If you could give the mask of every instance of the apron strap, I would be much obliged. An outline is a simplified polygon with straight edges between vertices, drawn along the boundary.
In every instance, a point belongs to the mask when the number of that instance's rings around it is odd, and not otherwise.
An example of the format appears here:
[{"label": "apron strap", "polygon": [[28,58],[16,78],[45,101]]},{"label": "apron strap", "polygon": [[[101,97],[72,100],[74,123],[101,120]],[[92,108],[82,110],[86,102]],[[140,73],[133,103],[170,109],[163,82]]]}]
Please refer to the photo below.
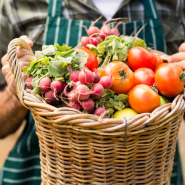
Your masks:
[{"label": "apron strap", "polygon": [[64,0],[50,0],[49,3],[48,11],[48,15],[52,17],[60,16],[61,15],[62,7],[62,1]]},{"label": "apron strap", "polygon": [[147,20],[148,19],[159,19],[158,13],[154,2],[153,0],[142,0],[144,7]]}]

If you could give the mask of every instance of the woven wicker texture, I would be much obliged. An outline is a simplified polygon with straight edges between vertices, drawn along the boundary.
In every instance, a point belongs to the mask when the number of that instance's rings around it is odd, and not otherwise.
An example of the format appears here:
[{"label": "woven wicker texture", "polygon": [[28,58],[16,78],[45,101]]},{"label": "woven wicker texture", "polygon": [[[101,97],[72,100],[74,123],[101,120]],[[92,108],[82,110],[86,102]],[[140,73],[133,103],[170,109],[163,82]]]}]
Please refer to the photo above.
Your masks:
[{"label": "woven wicker texture", "polygon": [[21,71],[17,60],[16,47],[20,45],[25,48],[29,48],[25,42],[19,38],[10,43],[8,49],[9,63],[17,85],[17,90],[18,96],[24,106],[30,109],[34,118],[36,127],[36,133],[39,139],[41,164],[42,181],[42,185],[88,185],[92,184],[97,185],[164,185],[169,185],[172,169],[177,137],[179,128],[185,109],[185,102],[183,93],[176,97],[173,102],[159,107],[151,113],[146,113],[137,115],[124,120],[120,119],[107,118],[103,119],[99,116],[84,114],[77,110],[70,108],[57,108],[46,103],[44,99],[38,95],[32,95],[29,89],[26,89],[21,76]]}]

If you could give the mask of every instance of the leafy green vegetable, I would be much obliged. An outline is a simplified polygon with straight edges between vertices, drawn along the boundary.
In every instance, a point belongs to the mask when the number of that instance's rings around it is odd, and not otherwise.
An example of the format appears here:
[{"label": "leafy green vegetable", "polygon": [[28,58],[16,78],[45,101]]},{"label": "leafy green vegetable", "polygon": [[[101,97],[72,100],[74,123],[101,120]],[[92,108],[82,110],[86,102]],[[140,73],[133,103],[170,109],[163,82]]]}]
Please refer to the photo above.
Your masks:
[{"label": "leafy green vegetable", "polygon": [[23,65],[22,70],[26,72],[28,68],[28,66],[24,66]]},{"label": "leafy green vegetable", "polygon": [[34,88],[39,86],[39,82],[42,77],[39,78],[38,76],[33,79],[31,85],[32,83],[33,88]]},{"label": "leafy green vegetable", "polygon": [[145,41],[139,38],[137,39],[133,42],[134,46],[139,46],[145,48],[147,48]]},{"label": "leafy green vegetable", "polygon": [[70,47],[65,44],[64,43],[61,47],[60,45],[56,43],[54,46],[56,50],[56,51],[65,52],[63,51],[68,51],[72,48]]},{"label": "leafy green vegetable", "polygon": [[115,95],[114,91],[110,90],[111,89],[106,89],[102,97],[98,99],[95,100],[95,105],[96,109],[98,107],[103,107],[107,110],[109,110],[109,114],[108,112],[107,117],[111,117],[114,112],[118,110],[122,110],[124,108],[129,106],[128,101],[128,95],[123,94]]},{"label": "leafy green vegetable", "polygon": [[41,89],[39,87],[35,87],[32,91],[31,93],[33,94],[37,94],[41,93]]},{"label": "leafy green vegetable", "polygon": [[73,48],[72,50],[65,52],[61,52],[57,51],[57,55],[61,55],[59,56],[64,57],[66,58],[67,57],[73,56],[72,55],[75,51]]},{"label": "leafy green vegetable", "polygon": [[39,87],[39,82],[41,78],[46,77],[46,76],[51,78],[52,79],[57,79],[63,82],[65,78],[67,82],[69,78],[69,71],[67,70],[68,66],[73,69],[82,70],[83,65],[87,62],[87,56],[84,51],[79,50],[79,51],[72,49],[66,45],[64,44],[61,46],[58,44],[53,45],[55,46],[51,45],[48,46],[43,44],[42,51],[36,51],[35,53],[35,57],[30,60],[29,66],[25,66],[22,68],[26,73],[27,76],[32,76],[35,78],[32,82],[33,89],[32,93],[37,94],[41,92],[41,90]]},{"label": "leafy green vegetable", "polygon": [[113,97],[115,93],[115,92],[109,89],[105,89],[105,91],[102,97],[107,97],[105,96],[109,97]]},{"label": "leafy green vegetable", "polygon": [[100,43],[96,46],[89,44],[87,46],[97,57],[102,59],[102,61],[100,65],[98,66],[101,68],[105,67],[109,62],[118,60],[121,61],[126,62],[127,57],[128,57],[128,50],[135,46],[140,46],[146,48],[146,44],[144,41],[144,40],[130,36],[125,37],[122,35],[118,37],[114,35],[110,35],[112,36],[107,36],[104,41]]},{"label": "leafy green vegetable", "polygon": [[116,101],[116,100],[112,98],[111,97],[109,101],[114,109],[121,110],[124,108],[125,108],[124,102],[120,101]]},{"label": "leafy green vegetable", "polygon": [[44,65],[48,65],[49,63],[49,58],[44,58],[43,57],[42,62]]},{"label": "leafy green vegetable", "polygon": [[128,95],[123,94],[119,94],[117,97],[115,94],[114,98],[116,101],[120,101],[125,100],[128,98]]},{"label": "leafy green vegetable", "polygon": [[[100,52],[98,52],[98,48],[94,45],[92,44],[88,44],[87,46],[91,51],[93,53],[97,56]],[[101,44],[102,46],[102,43]],[[98,45],[99,45],[99,44],[98,43]],[[103,53],[104,53],[104,52],[103,51]]]},{"label": "leafy green vegetable", "polygon": [[40,51],[35,51],[35,57],[38,59],[45,56],[44,55],[41,51]]},{"label": "leafy green vegetable", "polygon": [[26,71],[26,75],[29,76],[33,75],[32,76],[35,74],[32,72],[36,72],[36,71],[38,67],[38,65],[37,65],[39,61],[35,58],[32,58],[30,61],[29,66],[26,66],[22,68],[25,73]]},{"label": "leafy green vegetable", "polygon": [[54,61],[50,62],[48,69],[50,75],[56,78],[59,77],[60,77],[64,76],[67,72],[67,64],[65,62],[58,60],[56,61]]},{"label": "leafy green vegetable", "polygon": [[51,56],[56,55],[56,51],[54,46],[52,45],[48,45],[50,46],[43,45],[42,49],[42,53],[47,56]]},{"label": "leafy green vegetable", "polygon": [[69,57],[65,58],[60,56],[59,54],[55,59],[57,61],[62,61],[67,64],[71,64],[73,59],[73,57]]}]

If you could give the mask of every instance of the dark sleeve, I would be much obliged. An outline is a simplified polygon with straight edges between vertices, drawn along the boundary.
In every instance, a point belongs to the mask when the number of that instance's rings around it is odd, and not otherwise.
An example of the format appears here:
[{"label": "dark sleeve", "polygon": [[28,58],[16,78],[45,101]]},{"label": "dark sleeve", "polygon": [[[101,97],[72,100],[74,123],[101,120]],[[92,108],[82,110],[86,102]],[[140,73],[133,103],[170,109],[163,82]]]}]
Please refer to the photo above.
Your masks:
[{"label": "dark sleeve", "polygon": [[[2,59],[2,58],[7,52],[7,48],[10,41],[14,38],[13,29],[13,28],[9,20],[8,16],[6,16],[6,12],[4,8],[4,4],[1,8],[0,6],[0,59]],[[6,82],[4,77],[2,73],[2,64],[0,61],[0,90],[1,90],[6,86]]]}]

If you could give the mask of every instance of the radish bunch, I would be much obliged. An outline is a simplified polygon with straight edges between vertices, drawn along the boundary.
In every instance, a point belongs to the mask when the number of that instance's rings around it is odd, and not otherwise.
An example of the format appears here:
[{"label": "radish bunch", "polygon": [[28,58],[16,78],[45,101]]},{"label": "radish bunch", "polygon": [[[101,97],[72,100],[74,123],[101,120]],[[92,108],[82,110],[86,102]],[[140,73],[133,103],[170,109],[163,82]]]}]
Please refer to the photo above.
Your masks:
[{"label": "radish bunch", "polygon": [[94,26],[95,24],[101,17],[95,21],[91,24],[89,28],[88,28],[85,26],[83,26],[86,30],[88,36],[83,36],[81,39],[81,43],[83,47],[87,47],[88,44],[93,44],[91,45],[97,46],[103,40],[108,36],[112,35],[119,36],[120,34],[118,30],[118,26],[122,23],[122,21],[118,22],[114,28],[112,28],[109,26],[111,25],[106,23],[113,21],[118,21],[116,20],[121,19],[123,18],[112,19],[105,21],[103,25],[100,29],[98,27]]},{"label": "radish bunch", "polygon": [[[39,87],[41,90],[40,95],[49,103],[57,103],[55,102],[59,101],[59,93],[60,95],[63,91],[66,85],[67,84],[60,82],[62,81],[56,80],[52,81],[49,77],[46,77],[42,78],[39,82]],[[33,88],[32,84],[32,80],[35,79],[31,76],[29,77],[25,80],[25,82],[28,88],[32,90]]]},{"label": "radish bunch", "polygon": [[101,83],[101,79],[99,74],[96,72],[91,72],[91,71],[87,69],[83,69],[82,71],[70,71],[70,79],[73,84],[74,84],[73,87],[70,92],[66,92],[64,89],[64,93],[67,97],[69,101],[69,106],[76,108],[79,110],[83,110],[88,112],[89,113],[93,114],[94,113],[99,116],[103,113],[107,111],[102,106],[100,110],[99,107],[95,110],[95,101],[99,101],[97,100],[102,97],[105,91],[105,88],[111,88],[110,84],[112,84],[112,78],[108,77],[107,80],[107,85],[103,80],[103,83]]},{"label": "radish bunch", "polygon": [[[74,108],[78,110],[84,111],[90,114],[95,114],[99,116],[103,114],[105,117],[106,113],[106,109],[103,107],[99,107],[95,108],[95,103],[99,101],[102,97],[104,95],[105,89],[110,89],[112,85],[112,77],[108,76],[105,76],[101,78],[99,74],[96,72],[92,72],[88,69],[84,68],[82,71],[74,70],[70,70],[69,73],[70,73],[69,77],[70,83],[68,84],[72,84],[72,87],[71,87],[65,83],[58,80],[53,80],[52,82],[52,78],[46,77],[40,79],[39,83],[39,87],[41,91],[40,95],[50,104],[56,105],[62,103],[60,102],[64,102],[67,106]],[[31,85],[33,78],[34,77],[28,77],[25,82],[26,82],[28,88],[33,89],[32,85]]]},{"label": "radish bunch", "polygon": [[59,101],[59,95],[62,91],[63,89],[63,85],[65,85],[61,82],[57,80],[52,81],[49,77],[45,77],[41,79],[39,83],[39,86],[42,91],[41,93],[45,100],[49,103],[54,103],[58,101]]}]

